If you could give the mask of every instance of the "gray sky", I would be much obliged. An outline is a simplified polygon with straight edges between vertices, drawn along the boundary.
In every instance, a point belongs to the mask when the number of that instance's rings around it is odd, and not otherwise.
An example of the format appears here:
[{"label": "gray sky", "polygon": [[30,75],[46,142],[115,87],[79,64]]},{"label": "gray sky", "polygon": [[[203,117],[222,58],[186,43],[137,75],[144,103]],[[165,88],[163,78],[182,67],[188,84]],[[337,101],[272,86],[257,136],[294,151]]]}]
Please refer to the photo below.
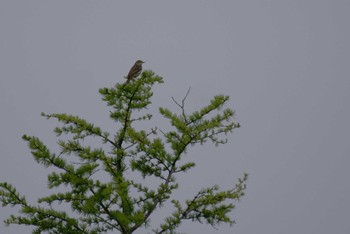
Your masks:
[{"label": "gray sky", "polygon": [[[182,98],[191,85],[187,106],[188,110],[206,105],[212,96],[223,93],[232,97],[228,107],[235,109],[242,127],[229,136],[229,143],[219,148],[209,145],[192,148],[188,153],[188,158],[198,163],[196,168],[179,179],[184,183],[178,193],[180,197],[189,197],[201,188],[216,184],[228,189],[245,171],[250,174],[246,195],[232,214],[238,223],[233,227],[221,226],[217,231],[205,225],[187,224],[182,226],[181,231],[192,233],[230,233],[307,234],[350,233],[350,201],[350,154],[349,133],[350,105],[350,58],[349,1],[334,0],[286,1],[197,1],[135,1],[131,2],[109,1],[53,1],[1,0],[0,5],[0,156],[0,180],[10,182],[31,201],[50,192],[45,189],[48,170],[36,164],[21,136],[25,134],[38,136],[54,150],[56,139],[52,131],[57,124],[54,120],[46,120],[40,116],[40,112],[57,113],[63,112],[78,115],[106,129],[113,129],[114,125],[107,117],[108,111],[97,90],[121,81],[137,58],[145,60],[144,68],[152,70],[164,77],[165,84],[155,88],[154,110],[162,105],[177,110],[170,97]],[[14,226],[7,228],[0,224],[0,233],[29,233],[28,228]],[[9,208],[0,208],[0,218],[4,219],[14,210]],[[163,123],[155,112],[155,122]],[[159,222],[159,217],[155,216],[152,221]]]}]

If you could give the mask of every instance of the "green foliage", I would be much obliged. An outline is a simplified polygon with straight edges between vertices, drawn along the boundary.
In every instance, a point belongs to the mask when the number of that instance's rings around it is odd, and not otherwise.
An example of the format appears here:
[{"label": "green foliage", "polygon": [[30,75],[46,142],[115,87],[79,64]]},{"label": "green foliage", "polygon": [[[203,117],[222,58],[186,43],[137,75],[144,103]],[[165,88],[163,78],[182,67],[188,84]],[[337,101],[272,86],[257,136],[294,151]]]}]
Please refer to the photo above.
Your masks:
[{"label": "green foliage", "polygon": [[[48,189],[56,188],[62,191],[38,199],[38,205],[29,205],[24,196],[20,195],[13,186],[5,182],[0,184],[0,200],[3,206],[20,206],[21,217],[12,215],[3,222],[7,224],[29,225],[35,227],[33,233],[101,233],[116,230],[124,234],[130,234],[141,227],[148,227],[151,215],[155,210],[168,201],[173,191],[179,187],[176,178],[176,174],[186,172],[195,166],[194,162],[181,163],[188,147],[210,141],[216,145],[227,143],[227,139],[221,137],[241,126],[231,120],[235,114],[230,108],[222,109],[230,97],[222,95],[215,96],[209,104],[198,111],[187,114],[184,107],[186,96],[180,104],[174,100],[181,110],[179,115],[166,108],[159,108],[159,113],[171,123],[173,130],[165,132],[155,127],[147,130],[139,130],[133,127],[134,123],[151,119],[153,115],[144,112],[151,103],[152,85],[163,82],[162,78],[149,71],[144,71],[137,81],[126,84],[118,84],[111,88],[103,88],[99,90],[103,100],[111,107],[110,118],[116,122],[117,129],[112,132],[104,131],[80,117],[66,114],[41,114],[48,119],[54,118],[63,124],[53,130],[59,138],[57,142],[61,150],[58,154],[52,153],[40,139],[34,136],[23,135],[23,139],[27,142],[35,161],[47,167],[54,168],[48,176]],[[234,207],[233,200],[238,200],[244,195],[247,173],[231,190],[221,191],[217,185],[200,191],[192,198],[182,203],[178,200],[172,200],[173,210],[160,226],[152,231],[156,233],[174,233],[181,223],[186,220],[204,222],[214,227],[222,223],[233,225],[234,221],[229,215]],[[145,186],[142,181],[129,180],[130,170],[141,175],[144,179],[149,177],[159,182],[155,190]],[[84,145],[84,139],[92,137],[101,140],[101,148],[95,148]],[[68,204],[71,208],[69,213],[52,208],[62,203]]]}]

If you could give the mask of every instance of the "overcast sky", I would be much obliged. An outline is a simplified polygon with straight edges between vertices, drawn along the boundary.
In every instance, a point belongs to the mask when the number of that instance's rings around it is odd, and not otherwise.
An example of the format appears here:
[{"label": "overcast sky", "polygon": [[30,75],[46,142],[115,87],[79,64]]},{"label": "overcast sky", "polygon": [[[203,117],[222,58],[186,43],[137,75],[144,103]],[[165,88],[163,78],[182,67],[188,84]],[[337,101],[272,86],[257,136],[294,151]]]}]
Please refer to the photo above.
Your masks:
[{"label": "overcast sky", "polygon": [[[236,119],[243,126],[228,137],[229,143],[220,147],[208,145],[191,148],[186,156],[197,163],[196,168],[180,178],[179,196],[189,198],[201,188],[217,184],[228,189],[245,171],[250,174],[246,194],[231,214],[237,223],[233,228],[222,224],[217,231],[206,225],[186,224],[179,230],[190,233],[285,234],[343,234],[350,233],[350,142],[349,138],[350,128],[350,29],[350,2],[345,0],[273,1],[122,1],[74,1],[0,0],[0,181],[10,182],[31,201],[50,192],[46,189],[46,177],[48,170],[36,164],[21,136],[25,134],[37,136],[55,150],[56,138],[52,130],[58,124],[53,120],[48,121],[40,116],[40,112],[75,114],[111,131],[115,126],[108,118],[108,111],[97,90],[120,82],[137,59],[145,60],[144,69],[150,69],[164,77],[165,84],[155,87],[152,112],[162,105],[176,111],[172,96],[179,99],[185,95],[189,86],[193,87],[186,103],[188,110],[205,106],[215,94],[225,94],[231,97],[228,107],[236,110]],[[29,233],[31,229],[15,226],[6,227],[0,223],[0,233]],[[0,216],[2,220],[11,214],[15,209],[0,207]],[[160,217],[154,216],[151,221],[159,223]],[[154,111],[155,120],[163,123]]]}]

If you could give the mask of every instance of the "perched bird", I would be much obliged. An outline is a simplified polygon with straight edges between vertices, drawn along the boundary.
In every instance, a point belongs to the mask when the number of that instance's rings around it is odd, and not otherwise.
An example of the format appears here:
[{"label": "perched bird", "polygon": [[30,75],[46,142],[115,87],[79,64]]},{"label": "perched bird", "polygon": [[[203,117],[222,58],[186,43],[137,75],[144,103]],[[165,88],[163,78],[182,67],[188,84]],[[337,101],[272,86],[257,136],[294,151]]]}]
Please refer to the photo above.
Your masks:
[{"label": "perched bird", "polygon": [[130,70],[128,74],[125,78],[127,79],[126,83],[128,83],[132,80],[133,80],[141,74],[142,70],[142,64],[144,63],[146,63],[141,60],[137,60]]}]

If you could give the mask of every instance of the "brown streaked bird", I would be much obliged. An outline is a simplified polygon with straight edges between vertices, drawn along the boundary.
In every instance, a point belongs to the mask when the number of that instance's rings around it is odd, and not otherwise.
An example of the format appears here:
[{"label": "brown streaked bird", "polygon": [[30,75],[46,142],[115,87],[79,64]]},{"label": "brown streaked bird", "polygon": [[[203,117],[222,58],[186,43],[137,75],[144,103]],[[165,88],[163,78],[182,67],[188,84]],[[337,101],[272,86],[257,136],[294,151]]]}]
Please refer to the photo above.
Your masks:
[{"label": "brown streaked bird", "polygon": [[128,83],[132,80],[133,80],[141,74],[142,70],[142,64],[144,63],[146,63],[141,60],[137,60],[130,70],[128,74],[125,78],[127,79],[126,83]]}]

